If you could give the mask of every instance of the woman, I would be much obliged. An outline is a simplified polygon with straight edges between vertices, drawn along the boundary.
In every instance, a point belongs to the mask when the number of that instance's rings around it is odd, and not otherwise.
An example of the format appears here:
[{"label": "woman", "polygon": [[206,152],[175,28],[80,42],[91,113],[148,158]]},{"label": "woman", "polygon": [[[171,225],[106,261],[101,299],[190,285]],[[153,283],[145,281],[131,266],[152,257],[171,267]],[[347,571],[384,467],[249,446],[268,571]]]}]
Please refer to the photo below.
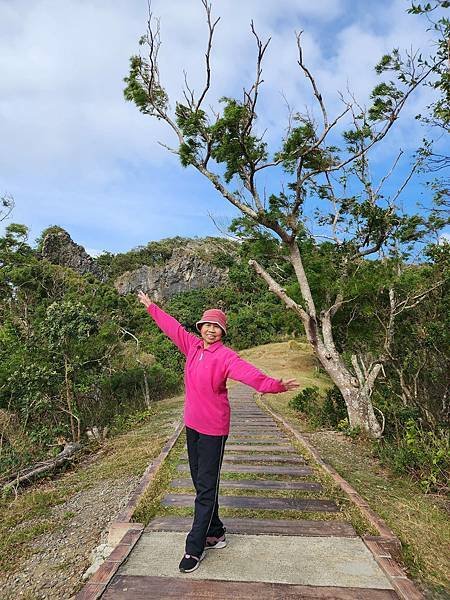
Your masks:
[{"label": "woman", "polygon": [[218,515],[218,493],[221,463],[230,425],[230,408],[225,381],[230,378],[246,384],[263,393],[279,393],[299,387],[293,378],[285,381],[274,379],[265,375],[255,367],[242,359],[234,351],[222,344],[222,338],[226,335],[227,323],[226,315],[219,309],[206,310],[196,325],[200,338],[184,329],[179,322],[156,305],[141,291],[138,295],[139,301],[146,306],[147,310],[161,330],[169,337],[186,357],[185,374],[185,396],[184,415],[190,471],[196,492],[194,522],[186,540],[185,553],[179,565],[180,571],[187,573],[195,570],[204,556],[204,549],[225,547],[225,529]]}]

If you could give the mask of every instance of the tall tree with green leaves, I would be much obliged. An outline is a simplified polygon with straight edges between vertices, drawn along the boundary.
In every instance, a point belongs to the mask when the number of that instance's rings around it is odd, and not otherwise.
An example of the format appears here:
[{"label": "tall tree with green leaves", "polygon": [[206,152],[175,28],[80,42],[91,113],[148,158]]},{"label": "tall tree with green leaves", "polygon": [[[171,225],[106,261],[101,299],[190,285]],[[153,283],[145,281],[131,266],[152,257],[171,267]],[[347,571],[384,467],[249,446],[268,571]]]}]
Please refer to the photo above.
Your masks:
[{"label": "tall tree with green leaves", "polygon": [[[435,69],[436,65],[418,64],[414,66],[414,74],[398,82],[388,81],[380,83],[371,93],[371,107],[364,109],[351,94],[344,98],[341,111],[331,115],[326,100],[304,58],[301,34],[297,34],[299,72],[310,84],[311,100],[316,106],[321,120],[313,119],[313,110],[289,113],[284,137],[280,147],[271,150],[257,126],[257,109],[262,83],[262,65],[270,40],[262,42],[252,23],[251,28],[256,44],[256,73],[254,81],[244,90],[242,98],[227,97],[220,99],[220,112],[206,107],[212,79],[211,56],[214,35],[219,19],[213,19],[210,4],[203,0],[208,30],[205,58],[205,85],[197,95],[185,81],[183,98],[171,104],[161,78],[158,57],[160,42],[159,22],[150,14],[147,32],[139,41],[147,51],[146,56],[132,55],[124,95],[145,115],[165,122],[175,135],[177,147],[171,148],[184,167],[194,167],[230,203],[240,210],[246,227],[264,229],[277,238],[294,270],[300,292],[297,301],[256,259],[249,262],[270,288],[302,322],[307,339],[323,367],[344,396],[351,425],[360,427],[376,438],[383,432],[371,401],[375,383],[388,357],[392,328],[387,329],[383,349],[376,355],[337,346],[333,330],[333,319],[343,306],[357,299],[359,270],[368,257],[381,256],[389,258],[390,277],[395,277],[395,266],[414,242],[427,234],[430,226],[422,216],[402,213],[398,199],[419,166],[420,157],[413,163],[403,182],[392,193],[386,192],[386,182],[402,156],[400,152],[388,172],[377,180],[372,178],[369,166],[369,151],[380,145],[396,122],[409,98]],[[328,239],[336,276],[330,283],[323,300],[314,296],[302,246],[309,238],[306,218],[308,202],[316,208],[317,225]],[[261,186],[261,174],[268,170],[280,176],[280,191],[266,199]],[[399,298],[391,302],[390,319],[396,319]]]},{"label": "tall tree with green leaves", "polygon": [[55,366],[61,365],[59,369],[63,374],[63,379],[61,383],[61,390],[65,399],[66,406],[63,410],[69,415],[72,438],[73,442],[80,442],[81,429],[74,392],[75,374],[76,370],[81,368],[83,363],[83,353],[81,349],[82,344],[95,332],[98,326],[97,320],[82,303],[70,301],[53,302],[47,309],[45,317],[42,322],[43,333],[48,340],[50,348],[54,355]]}]

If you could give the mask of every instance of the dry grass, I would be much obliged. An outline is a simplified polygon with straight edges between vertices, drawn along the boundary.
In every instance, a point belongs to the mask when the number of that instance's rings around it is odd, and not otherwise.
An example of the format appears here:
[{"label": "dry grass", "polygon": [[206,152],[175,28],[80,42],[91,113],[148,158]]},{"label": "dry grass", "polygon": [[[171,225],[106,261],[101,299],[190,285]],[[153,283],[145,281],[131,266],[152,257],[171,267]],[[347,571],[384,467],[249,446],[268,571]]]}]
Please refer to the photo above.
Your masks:
[{"label": "dry grass", "polygon": [[139,475],[144,471],[150,461],[159,454],[165,442],[173,431],[174,420],[178,422],[181,415],[182,397],[157,402],[147,416],[148,420],[138,427],[106,441],[98,452],[84,459],[69,471],[52,480],[44,480],[20,492],[15,499],[8,497],[0,500],[0,509],[2,516],[0,523],[0,571],[5,573],[16,568],[20,561],[33,552],[33,541],[41,535],[64,528],[65,523],[73,516],[70,512],[52,511],[53,508],[63,503],[79,492],[101,485],[103,481],[116,481]]},{"label": "dry grass", "polygon": [[[449,559],[450,521],[443,498],[424,494],[419,486],[405,477],[400,477],[383,467],[373,455],[368,442],[351,440],[340,433],[332,431],[316,431],[288,405],[289,399],[296,393],[290,393],[266,396],[265,401],[277,412],[283,415],[293,426],[307,435],[325,460],[335,468],[369,503],[372,509],[379,514],[402,541],[404,562],[411,576],[421,584],[427,597],[439,599],[450,598],[450,563]],[[245,358],[269,374],[278,377],[296,377],[303,387],[314,385],[323,389],[329,386],[328,378],[314,373],[314,362],[307,345],[296,342],[278,343],[248,350],[242,353]]]}]

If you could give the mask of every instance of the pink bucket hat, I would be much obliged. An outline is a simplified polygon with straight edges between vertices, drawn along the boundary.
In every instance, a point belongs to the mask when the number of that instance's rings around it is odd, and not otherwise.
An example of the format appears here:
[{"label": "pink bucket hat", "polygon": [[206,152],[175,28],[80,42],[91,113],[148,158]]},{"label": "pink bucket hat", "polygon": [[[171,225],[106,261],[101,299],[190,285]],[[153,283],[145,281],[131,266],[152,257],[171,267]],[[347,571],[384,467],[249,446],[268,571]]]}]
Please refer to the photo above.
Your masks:
[{"label": "pink bucket hat", "polygon": [[214,323],[220,326],[224,333],[226,335],[227,322],[227,318],[224,312],[219,309],[209,309],[204,312],[201,319],[196,323],[196,327],[200,332],[201,325],[204,323]]}]

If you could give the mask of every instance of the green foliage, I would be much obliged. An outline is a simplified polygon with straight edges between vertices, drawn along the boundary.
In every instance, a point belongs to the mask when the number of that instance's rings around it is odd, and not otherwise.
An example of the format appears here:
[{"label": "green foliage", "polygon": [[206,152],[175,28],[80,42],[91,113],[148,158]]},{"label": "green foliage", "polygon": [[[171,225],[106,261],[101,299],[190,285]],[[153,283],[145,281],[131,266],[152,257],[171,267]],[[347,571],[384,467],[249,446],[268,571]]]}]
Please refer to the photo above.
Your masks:
[{"label": "green foliage", "polygon": [[344,418],[339,421],[337,425],[337,429],[342,433],[348,437],[352,439],[358,438],[361,434],[361,426],[352,427],[350,426],[348,418]]},{"label": "green foliage", "polygon": [[219,163],[224,163],[226,167],[224,177],[226,182],[230,182],[235,175],[243,176],[249,163],[254,165],[267,159],[267,145],[251,132],[251,120],[252,116],[248,105],[241,103],[234,99],[225,97],[220,100],[224,105],[222,116],[208,129],[212,139],[211,150],[211,156]]},{"label": "green foliage", "polygon": [[376,121],[387,120],[392,118],[400,102],[404,96],[404,92],[397,88],[394,82],[384,82],[377,85],[371,93],[372,105],[369,109],[368,116],[371,121]]},{"label": "green foliage", "polygon": [[300,114],[293,115],[293,123],[300,123],[292,129],[284,141],[281,151],[275,155],[275,160],[281,160],[285,170],[291,174],[294,173],[300,156],[305,156],[305,166],[314,170],[320,169],[325,166],[329,166],[329,162],[325,161],[325,152],[318,149],[312,150],[312,147],[317,143],[317,138],[314,123]]},{"label": "green foliage", "polygon": [[130,369],[118,371],[110,376],[103,379],[101,383],[101,393],[110,400],[105,405],[109,411],[100,416],[97,411],[91,417],[89,425],[106,424],[111,420],[129,415],[141,408],[145,388],[144,377],[146,375],[149,395],[152,401],[155,401],[170,396],[179,391],[182,380],[181,372],[176,374],[172,371],[163,367],[158,363],[144,369],[138,366]]},{"label": "green foliage", "polygon": [[392,467],[397,473],[406,474],[419,481],[425,492],[446,491],[450,472],[450,435],[448,427],[439,428],[434,431],[424,429],[416,419],[408,418],[405,423],[402,437],[394,443],[390,440],[383,440],[377,444],[376,449],[381,459]]},{"label": "green foliage", "polygon": [[319,427],[336,427],[344,418],[346,414],[346,409],[344,400],[339,390],[335,387],[328,389],[324,397],[322,397],[317,386],[305,388],[290,400],[289,406],[305,414],[313,425]]},{"label": "green foliage", "polygon": [[319,401],[319,389],[315,386],[311,387],[307,387],[302,390],[295,396],[289,401],[289,406],[294,409],[305,413],[306,414],[311,414],[314,410]]},{"label": "green foliage", "polygon": [[166,110],[168,101],[167,95],[164,89],[153,75],[151,67],[148,61],[137,55],[130,57],[130,66],[129,75],[123,79],[126,84],[124,91],[125,100],[133,102],[143,114],[155,116],[160,119],[160,113]]}]

